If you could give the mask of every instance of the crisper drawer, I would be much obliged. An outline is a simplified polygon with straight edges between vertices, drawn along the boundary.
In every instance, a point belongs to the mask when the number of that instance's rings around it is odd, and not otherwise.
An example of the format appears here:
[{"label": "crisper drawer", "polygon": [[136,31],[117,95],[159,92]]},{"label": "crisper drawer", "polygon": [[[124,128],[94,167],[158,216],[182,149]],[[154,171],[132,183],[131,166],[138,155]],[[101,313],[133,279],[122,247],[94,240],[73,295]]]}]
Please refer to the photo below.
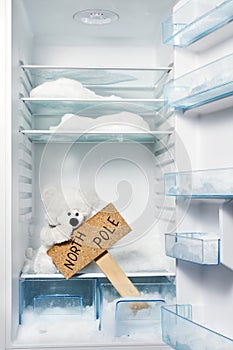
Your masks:
[{"label": "crisper drawer", "polygon": [[99,311],[99,285],[97,279],[83,279],[75,277],[69,280],[62,277],[36,277],[34,278],[21,278],[19,282],[20,304],[19,321],[21,325],[23,322],[23,312],[31,312],[39,316],[47,316],[56,315],[61,317],[67,315],[75,316],[79,318],[84,316],[87,307],[92,320],[98,319]]},{"label": "crisper drawer", "polygon": [[82,278],[77,275],[68,280],[58,275],[52,277],[28,277],[20,279],[20,324],[16,343],[23,345],[33,344],[33,346],[40,344],[48,346],[54,346],[58,344],[73,346],[96,344],[108,348],[108,344],[119,346],[136,344],[158,345],[158,349],[163,346],[161,327],[161,305],[175,302],[176,290],[174,279],[165,276],[133,277],[131,279],[142,295],[134,298],[121,298],[117,292],[105,277],[91,278]]}]

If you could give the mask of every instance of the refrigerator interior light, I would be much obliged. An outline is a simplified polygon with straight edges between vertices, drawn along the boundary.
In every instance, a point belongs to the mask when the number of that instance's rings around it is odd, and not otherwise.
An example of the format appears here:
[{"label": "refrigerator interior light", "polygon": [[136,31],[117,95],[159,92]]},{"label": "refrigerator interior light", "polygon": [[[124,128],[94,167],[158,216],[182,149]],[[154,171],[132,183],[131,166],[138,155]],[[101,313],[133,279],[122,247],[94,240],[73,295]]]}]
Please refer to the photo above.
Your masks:
[{"label": "refrigerator interior light", "polygon": [[119,15],[112,11],[100,9],[87,9],[85,10],[80,11],[76,12],[73,16],[73,19],[82,23],[92,25],[98,25],[109,24],[119,19]]}]

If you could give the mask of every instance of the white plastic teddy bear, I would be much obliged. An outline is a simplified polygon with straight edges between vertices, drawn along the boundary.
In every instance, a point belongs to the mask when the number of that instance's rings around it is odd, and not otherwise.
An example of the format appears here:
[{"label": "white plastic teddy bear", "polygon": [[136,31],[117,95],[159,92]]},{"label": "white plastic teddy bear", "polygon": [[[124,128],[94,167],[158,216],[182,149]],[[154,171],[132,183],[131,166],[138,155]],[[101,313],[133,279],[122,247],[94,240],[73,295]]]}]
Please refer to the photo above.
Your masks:
[{"label": "white plastic teddy bear", "polygon": [[[45,207],[48,224],[41,229],[40,236],[41,245],[36,253],[33,265],[33,269],[35,273],[56,273],[57,269],[52,260],[47,254],[47,250],[57,243],[61,243],[68,240],[73,230],[82,224],[92,213],[98,202],[97,196],[93,193],[85,193],[85,198],[82,197],[80,190],[74,189],[67,190],[68,195],[71,199],[70,203],[66,200],[64,200],[64,196],[55,188],[50,188],[43,192],[43,200]],[[76,204],[73,208],[69,207],[70,204]]]}]

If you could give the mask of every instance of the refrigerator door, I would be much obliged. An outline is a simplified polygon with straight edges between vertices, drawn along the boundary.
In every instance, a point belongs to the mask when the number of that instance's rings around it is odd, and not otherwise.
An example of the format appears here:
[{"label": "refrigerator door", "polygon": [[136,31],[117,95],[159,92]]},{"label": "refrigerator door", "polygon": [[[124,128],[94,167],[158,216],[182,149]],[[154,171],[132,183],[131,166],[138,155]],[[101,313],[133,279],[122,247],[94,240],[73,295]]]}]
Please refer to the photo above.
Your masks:
[{"label": "refrigerator door", "polygon": [[[183,142],[176,142],[176,165],[181,171],[165,174],[165,195],[176,199],[176,228],[172,234],[166,234],[167,254],[177,259],[177,298],[178,304],[163,308],[162,316],[164,341],[175,349],[193,349],[216,348],[233,349],[233,337],[232,326],[233,305],[232,232],[232,208],[233,182],[231,174],[233,162],[231,152],[233,145],[232,133],[233,123],[232,117],[233,103],[232,49],[233,45],[232,30],[233,1],[218,1],[212,2],[194,0],[190,1],[180,1],[173,10],[173,14],[164,24],[166,43],[174,45],[174,79],[165,86],[165,96],[166,104],[174,107],[176,115],[176,131],[177,139]],[[190,164],[183,156],[183,144],[185,146]],[[215,258],[215,263],[211,267],[211,260]],[[225,64],[228,59],[232,62]]]}]

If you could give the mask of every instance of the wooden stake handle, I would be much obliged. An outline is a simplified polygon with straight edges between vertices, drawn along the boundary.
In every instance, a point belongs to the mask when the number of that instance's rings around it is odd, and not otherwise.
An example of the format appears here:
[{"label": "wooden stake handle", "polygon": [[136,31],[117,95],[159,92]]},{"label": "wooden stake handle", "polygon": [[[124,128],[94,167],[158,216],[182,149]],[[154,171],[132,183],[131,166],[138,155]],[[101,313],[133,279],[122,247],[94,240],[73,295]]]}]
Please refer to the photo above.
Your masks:
[{"label": "wooden stake handle", "polygon": [[[124,272],[108,252],[107,249],[105,252],[95,259],[95,261],[99,267],[101,269],[120,295],[122,297],[139,297],[140,293]],[[136,310],[147,308],[148,304],[144,302],[134,302],[136,303],[131,303],[131,307]]]}]

